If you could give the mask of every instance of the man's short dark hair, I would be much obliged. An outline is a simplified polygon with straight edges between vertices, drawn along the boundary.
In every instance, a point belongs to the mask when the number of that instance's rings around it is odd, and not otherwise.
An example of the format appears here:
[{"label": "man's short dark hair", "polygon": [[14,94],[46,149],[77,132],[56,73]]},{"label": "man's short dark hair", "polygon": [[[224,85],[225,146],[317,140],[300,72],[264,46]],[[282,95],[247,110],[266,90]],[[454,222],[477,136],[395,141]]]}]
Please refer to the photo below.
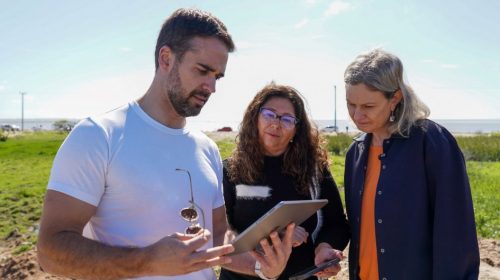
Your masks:
[{"label": "man's short dark hair", "polygon": [[159,66],[158,59],[160,49],[164,46],[168,46],[179,59],[182,59],[184,53],[190,49],[190,40],[195,37],[207,38],[208,37],[214,37],[224,43],[228,50],[228,52],[232,52],[235,48],[234,43],[224,24],[218,18],[207,12],[196,9],[190,9],[182,8],[175,11],[164,23],[158,37],[155,52],[155,65],[157,70]]}]

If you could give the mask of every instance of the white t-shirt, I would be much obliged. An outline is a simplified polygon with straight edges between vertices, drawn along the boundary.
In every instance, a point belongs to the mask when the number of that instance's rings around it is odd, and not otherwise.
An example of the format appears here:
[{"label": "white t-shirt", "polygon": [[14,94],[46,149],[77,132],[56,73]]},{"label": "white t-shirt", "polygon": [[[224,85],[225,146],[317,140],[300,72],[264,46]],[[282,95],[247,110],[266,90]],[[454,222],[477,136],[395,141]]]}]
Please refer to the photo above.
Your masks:
[{"label": "white t-shirt", "polygon": [[[222,163],[216,144],[203,133],[186,129],[171,129],[159,123],[147,115],[135,101],[127,105],[107,113],[99,117],[82,120],[69,135],[60,148],[54,161],[47,189],[59,191],[97,207],[97,212],[90,220],[84,231],[85,236],[109,245],[142,247],[147,246],[174,232],[183,232],[189,223],[181,218],[179,210],[189,206],[190,195],[189,178],[186,172],[176,171],[177,167],[190,171],[195,202],[203,209],[205,218],[205,227],[212,232],[212,210],[224,204],[222,192]],[[216,279],[211,268],[202,271],[176,277],[152,277],[140,279]],[[203,248],[213,247],[211,239]]]}]

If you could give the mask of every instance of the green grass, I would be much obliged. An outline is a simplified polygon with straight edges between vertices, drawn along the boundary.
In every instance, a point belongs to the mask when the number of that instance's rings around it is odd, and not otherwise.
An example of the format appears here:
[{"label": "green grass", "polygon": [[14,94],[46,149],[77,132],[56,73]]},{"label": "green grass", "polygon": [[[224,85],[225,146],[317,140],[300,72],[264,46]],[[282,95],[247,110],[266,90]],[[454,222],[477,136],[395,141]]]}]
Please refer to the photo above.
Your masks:
[{"label": "green grass", "polygon": [[[17,248],[17,253],[30,249],[36,242],[36,232],[41,213],[43,199],[53,159],[66,134],[51,132],[40,132],[11,136],[5,141],[0,141],[0,241],[12,235],[22,234],[22,242]],[[471,184],[478,234],[479,236],[489,238],[499,238],[500,234],[500,160],[492,160],[483,154],[480,161],[467,161],[468,172]],[[330,168],[343,196],[344,152],[350,142],[350,137],[341,136],[337,138],[330,135],[327,139],[329,143],[337,142],[342,144],[327,144],[330,153],[332,164]],[[217,142],[221,152],[222,158],[227,158],[235,147],[234,140],[228,139]],[[475,153],[485,147],[484,141],[492,141],[496,143],[497,139],[477,137],[468,137],[469,145],[475,148]],[[500,147],[496,146],[492,153],[500,151]],[[474,138],[478,143],[474,144]],[[466,145],[459,141],[460,145]]]},{"label": "green grass", "polygon": [[483,161],[500,161],[500,134],[495,134],[491,135],[480,135],[472,137],[457,137],[457,141],[463,153],[466,160]]},{"label": "green grass", "polygon": [[[500,133],[495,133],[487,135],[483,134],[473,136],[457,136],[456,139],[463,154],[466,160],[481,161],[500,161]],[[349,146],[352,142],[352,136],[341,133],[336,136],[329,135],[325,136],[326,144],[326,149],[333,154],[338,155],[345,155],[346,152]]]},{"label": "green grass", "polygon": [[[493,157],[488,155],[488,153],[500,153],[500,135],[487,136],[481,135],[473,137],[457,137],[459,144],[464,152],[464,147],[473,154],[485,161],[467,161],[467,166],[474,206],[477,230],[479,236],[487,238],[500,238],[500,158],[495,161],[491,162]],[[344,201],[344,168],[345,166],[344,155],[352,140],[352,137],[344,134],[336,136],[326,136],[326,147],[330,154],[330,170],[338,186],[343,203]],[[217,142],[223,159],[227,158],[231,153],[235,146],[234,141],[228,139]],[[491,150],[488,146],[497,147]]]},{"label": "green grass", "polygon": [[230,156],[235,147],[235,143],[233,140],[227,139],[223,139],[225,140],[217,141],[216,143],[219,149],[222,159],[225,159]]},{"label": "green grass", "polygon": [[500,238],[500,161],[494,162],[486,162],[468,161],[467,166],[474,206],[477,231],[479,236],[485,237]]},{"label": "green grass", "polygon": [[15,136],[4,142],[0,142],[0,238],[4,239],[15,234],[19,234],[25,236],[25,244],[21,244],[21,247],[34,243],[36,239],[36,227],[41,215],[43,196],[48,179],[53,158],[65,135],[54,133],[38,133],[34,134],[24,134]]}]

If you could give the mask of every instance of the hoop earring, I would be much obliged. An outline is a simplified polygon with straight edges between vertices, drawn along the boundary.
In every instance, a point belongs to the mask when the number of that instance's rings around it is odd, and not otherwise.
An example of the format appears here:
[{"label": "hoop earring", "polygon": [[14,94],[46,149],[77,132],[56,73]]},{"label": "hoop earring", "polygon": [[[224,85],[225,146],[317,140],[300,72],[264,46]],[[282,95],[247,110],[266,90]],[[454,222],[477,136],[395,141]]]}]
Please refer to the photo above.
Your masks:
[{"label": "hoop earring", "polygon": [[395,120],[394,110],[391,110],[390,117],[389,118],[389,122],[393,123]]}]

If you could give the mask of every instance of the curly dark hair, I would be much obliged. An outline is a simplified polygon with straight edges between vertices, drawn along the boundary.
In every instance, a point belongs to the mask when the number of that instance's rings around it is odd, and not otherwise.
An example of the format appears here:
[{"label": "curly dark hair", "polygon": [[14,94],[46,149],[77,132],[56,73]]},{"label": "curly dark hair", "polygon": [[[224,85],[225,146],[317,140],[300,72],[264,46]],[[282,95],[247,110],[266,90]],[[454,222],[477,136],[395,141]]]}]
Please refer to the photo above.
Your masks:
[{"label": "curly dark hair", "polygon": [[262,175],[264,162],[264,155],[259,142],[258,123],[259,113],[261,108],[269,99],[277,97],[288,99],[292,104],[294,108],[296,117],[299,121],[296,125],[296,134],[284,154],[283,165],[283,173],[289,175],[294,179],[297,191],[302,194],[309,194],[309,187],[313,186],[315,180],[320,181],[323,168],[328,168],[328,158],[327,153],[322,146],[322,139],[315,124],[311,122],[306,112],[303,99],[298,91],[292,87],[288,86],[271,83],[258,92],[247,108],[236,139],[236,147],[227,163],[228,174],[231,181],[247,184],[256,184]]}]

